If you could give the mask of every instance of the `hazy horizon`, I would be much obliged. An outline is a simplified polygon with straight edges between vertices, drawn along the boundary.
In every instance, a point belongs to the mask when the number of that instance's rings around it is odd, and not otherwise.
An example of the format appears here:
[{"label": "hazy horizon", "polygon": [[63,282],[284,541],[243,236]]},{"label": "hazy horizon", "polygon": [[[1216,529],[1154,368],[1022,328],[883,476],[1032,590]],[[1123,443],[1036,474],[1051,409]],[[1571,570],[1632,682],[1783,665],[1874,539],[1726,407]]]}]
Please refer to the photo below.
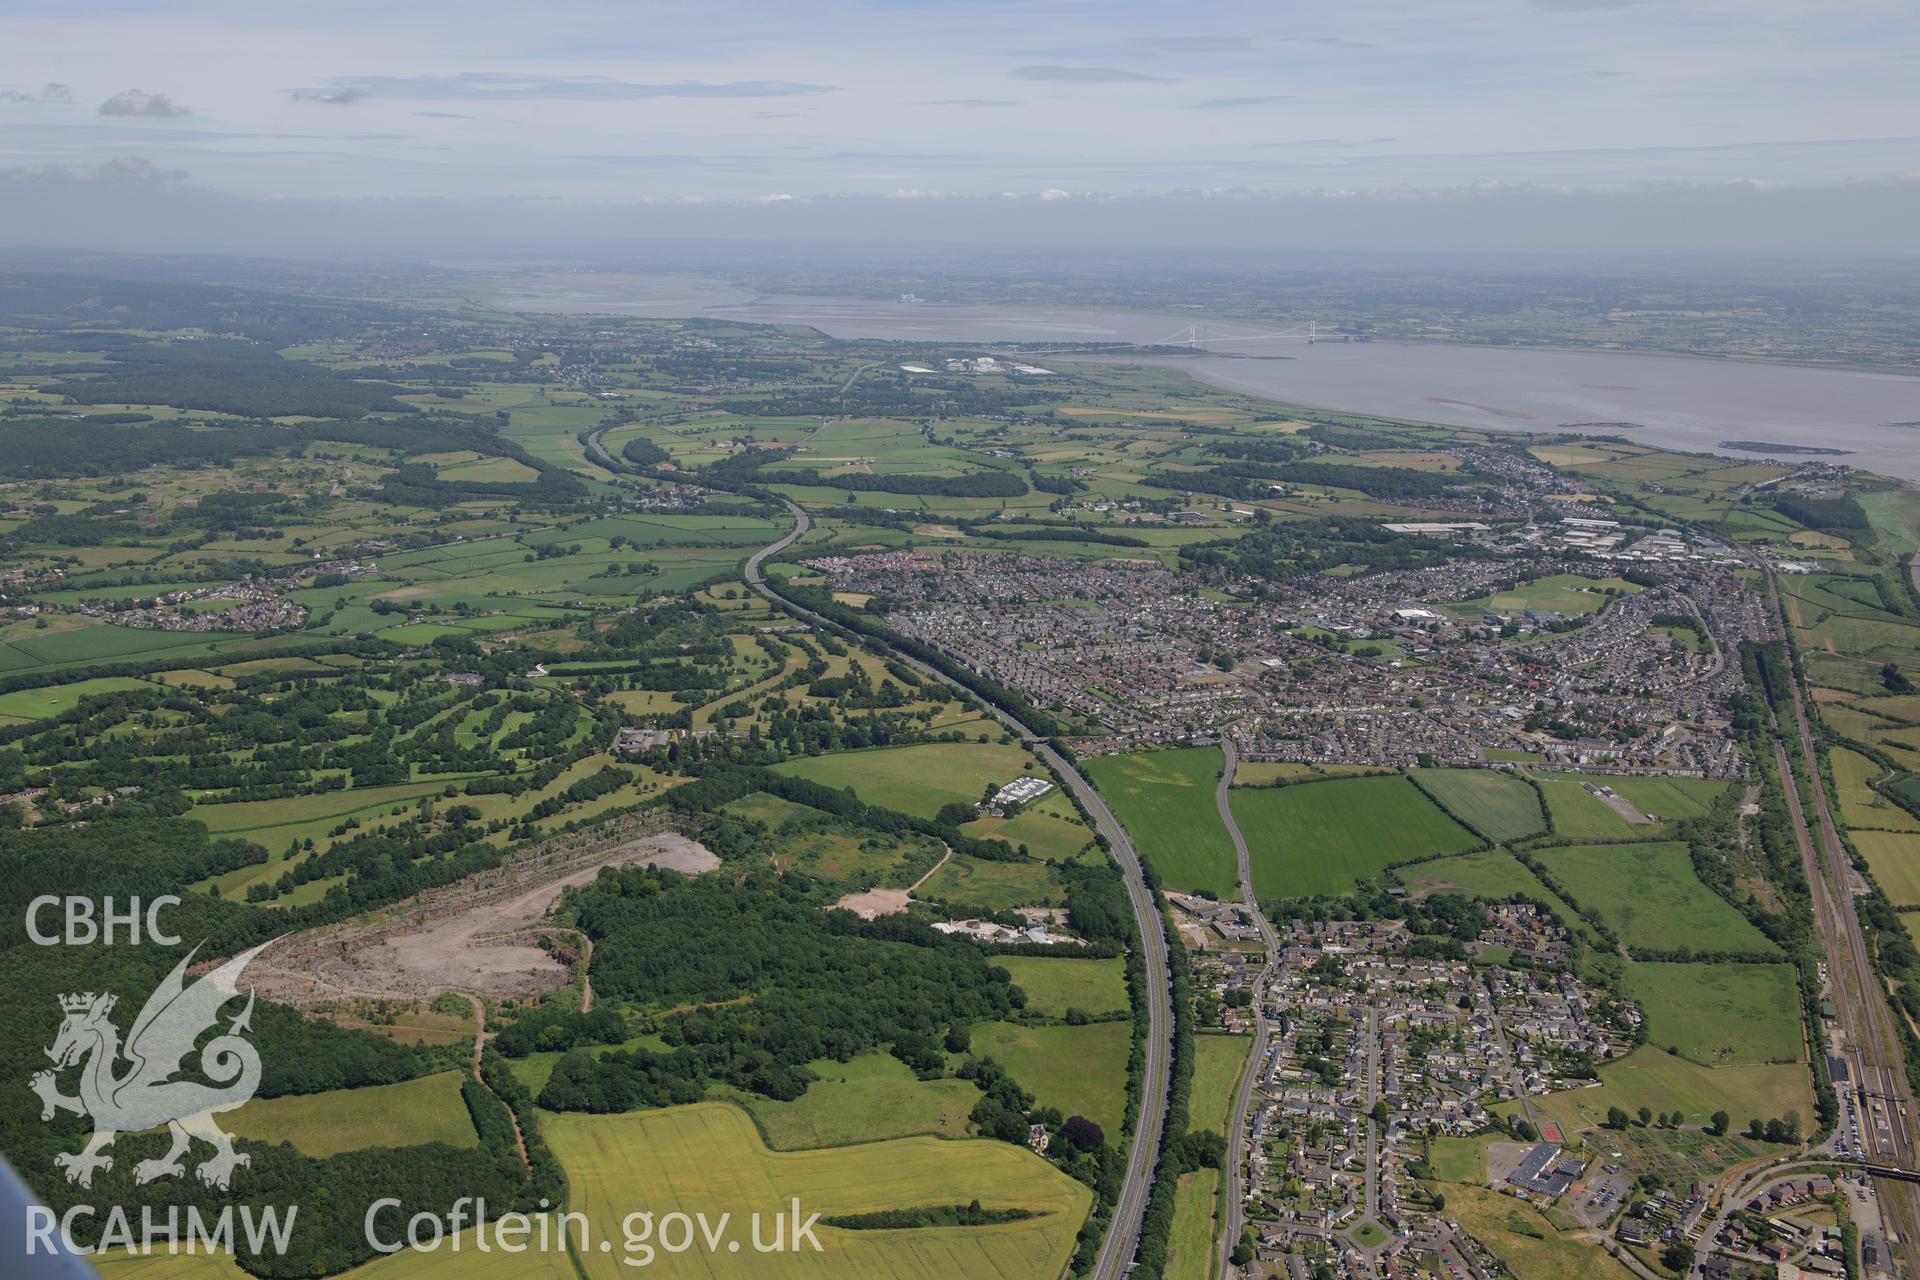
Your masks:
[{"label": "hazy horizon", "polygon": [[1399,0],[1285,12],[1239,2],[1182,13],[1140,4],[890,5],[847,0],[794,12],[742,5],[571,5],[562,13],[500,5],[339,6],[291,15],[208,0],[156,4],[12,5],[0,25],[0,246],[296,254],[607,252],[661,238],[1376,250],[1914,254],[1920,199],[1920,14],[1879,0],[1818,4],[1765,0],[1469,0],[1436,9]]}]

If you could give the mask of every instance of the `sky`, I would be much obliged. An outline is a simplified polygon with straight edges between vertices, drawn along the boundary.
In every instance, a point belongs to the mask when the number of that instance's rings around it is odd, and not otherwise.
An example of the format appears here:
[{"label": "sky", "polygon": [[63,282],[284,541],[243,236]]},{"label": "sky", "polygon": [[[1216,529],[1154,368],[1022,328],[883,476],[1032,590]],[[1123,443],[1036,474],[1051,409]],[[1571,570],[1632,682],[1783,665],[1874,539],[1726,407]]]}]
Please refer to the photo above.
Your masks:
[{"label": "sky", "polygon": [[215,0],[7,0],[0,16],[0,244],[194,245],[196,238],[419,240],[436,217],[456,240],[620,235],[619,215],[666,235],[720,226],[755,235],[830,234],[837,219],[867,235],[1072,235],[1188,244],[1258,235],[1262,219],[1285,218],[1301,238],[1329,242],[1360,225],[1403,240],[1491,216],[1484,238],[1551,238],[1527,219],[1566,220],[1570,242],[1617,221],[1648,248],[1677,201],[1691,206],[1666,239],[1712,243],[1718,218],[1728,242],[1762,248],[1791,241],[1793,220],[1816,208],[1862,250],[1911,253],[1901,224],[1920,204],[1920,8],[1905,0],[1285,0],[1142,4],[1126,0],[810,0],[806,3],[345,0],[298,6]]}]

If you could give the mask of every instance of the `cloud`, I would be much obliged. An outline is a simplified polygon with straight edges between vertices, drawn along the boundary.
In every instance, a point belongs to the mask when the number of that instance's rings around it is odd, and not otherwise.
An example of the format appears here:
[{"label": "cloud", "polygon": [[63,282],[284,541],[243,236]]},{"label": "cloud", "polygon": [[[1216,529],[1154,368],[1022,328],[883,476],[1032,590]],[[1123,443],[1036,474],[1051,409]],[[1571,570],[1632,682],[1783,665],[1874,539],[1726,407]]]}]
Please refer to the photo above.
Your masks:
[{"label": "cloud", "polygon": [[1194,104],[1197,109],[1228,109],[1288,102],[1295,102],[1301,100],[1292,95],[1258,95],[1254,96],[1218,98],[1203,100]]},{"label": "cloud", "polygon": [[973,98],[923,100],[910,102],[906,105],[925,107],[973,109],[1009,108],[1024,105],[1020,100]]},{"label": "cloud", "polygon": [[21,103],[66,103],[72,100],[71,91],[67,85],[50,82],[44,86],[37,95],[31,92],[11,89],[0,89],[0,102]]},{"label": "cloud", "polygon": [[1166,78],[1128,70],[1103,67],[1084,67],[1049,65],[1029,65],[1015,68],[1009,73],[1010,78],[1022,80],[1090,84],[1123,83],[1164,83]]},{"label": "cloud", "polygon": [[345,86],[326,90],[310,89],[297,89],[290,92],[291,98],[295,101],[329,105],[350,105],[359,103],[372,96],[368,90],[355,86]]},{"label": "cloud", "polygon": [[808,111],[755,111],[750,114],[752,119],[763,120],[775,120],[809,118],[815,113]]},{"label": "cloud", "polygon": [[1149,47],[1180,52],[1231,52],[1249,50],[1252,46],[1252,40],[1245,36],[1224,36],[1191,35],[1187,36],[1145,37],[1141,42]]},{"label": "cloud", "polygon": [[1620,9],[1631,7],[1641,4],[1644,0],[1530,0],[1531,5],[1536,8],[1550,10],[1569,11]]},{"label": "cloud", "polygon": [[470,120],[476,118],[468,114],[428,110],[414,112],[415,117],[435,119]]},{"label": "cloud", "polygon": [[117,94],[103,102],[97,110],[99,115],[122,117],[175,118],[190,114],[188,109],[175,103],[166,94],[150,94],[137,89],[131,89]]},{"label": "cloud", "polygon": [[1312,45],[1349,50],[1371,49],[1377,46],[1369,42],[1329,36],[1292,36],[1278,38],[1275,43],[1301,45]]},{"label": "cloud", "polygon": [[583,76],[468,72],[445,76],[395,77],[380,76],[335,78],[333,91],[408,100],[465,100],[472,101],[546,99],[585,101],[617,101],[659,98],[762,98],[812,95],[834,92],[838,87],[778,80],[737,81],[721,83],[693,81],[666,83],[627,82],[601,76]]}]

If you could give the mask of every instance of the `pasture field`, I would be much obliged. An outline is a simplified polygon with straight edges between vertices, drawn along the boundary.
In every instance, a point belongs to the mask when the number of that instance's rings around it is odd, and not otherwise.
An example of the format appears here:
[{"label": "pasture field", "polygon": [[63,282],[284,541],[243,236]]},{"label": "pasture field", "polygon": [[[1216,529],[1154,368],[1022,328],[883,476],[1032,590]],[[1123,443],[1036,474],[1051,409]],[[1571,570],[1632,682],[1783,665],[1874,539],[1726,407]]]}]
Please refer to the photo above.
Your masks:
[{"label": "pasture field", "polygon": [[1056,789],[1009,818],[982,816],[961,828],[968,834],[984,839],[998,839],[1016,847],[1024,843],[1032,856],[1053,861],[1070,859],[1080,853],[1093,838],[1093,834],[1080,819],[1071,802]]},{"label": "pasture field", "polygon": [[1428,1144],[1428,1161],[1436,1180],[1485,1186],[1488,1175],[1487,1147],[1493,1139],[1491,1133],[1466,1137],[1443,1137],[1430,1140]]},{"label": "pasture field", "polygon": [[1705,816],[1714,800],[1732,784],[1722,780],[1675,777],[1606,777],[1604,782],[1625,798],[1644,815],[1663,821],[1683,820]]},{"label": "pasture field", "polygon": [[[1601,840],[1624,840],[1645,836],[1658,830],[1657,826],[1629,823],[1620,813],[1586,790],[1580,778],[1563,776],[1540,776],[1537,780],[1545,799],[1555,835],[1576,839]],[[1616,779],[1591,779],[1597,785],[1612,785]]]},{"label": "pasture field", "polygon": [[1554,896],[1533,872],[1504,850],[1489,849],[1450,858],[1438,859],[1407,867],[1398,873],[1410,891],[1417,893],[1455,891],[1477,897],[1500,900],[1518,891],[1545,900],[1554,900]]},{"label": "pasture field", "polygon": [[1519,1280],[1632,1280],[1634,1273],[1604,1250],[1559,1230],[1534,1207],[1482,1187],[1455,1185],[1447,1188],[1447,1216],[1457,1221],[1464,1232],[1494,1251]]},{"label": "pasture field", "polygon": [[999,1021],[973,1024],[971,1050],[974,1057],[993,1057],[1043,1106],[1055,1106],[1065,1115],[1081,1114],[1099,1123],[1113,1142],[1119,1139],[1125,1103],[1126,1065],[1130,1049],[1131,1026],[1123,1020],[1083,1025],[1024,1026]]},{"label": "pasture field", "polygon": [[[88,1261],[101,1280],[249,1280],[250,1276],[230,1254],[216,1253],[135,1255],[119,1250],[112,1250],[92,1256]],[[541,1280],[567,1280],[559,1271],[531,1272]],[[344,1274],[358,1279],[370,1268],[359,1268]],[[493,1273],[504,1280],[508,1273],[501,1270]],[[388,1278],[399,1274],[388,1271]],[[382,1259],[378,1262],[390,1262],[394,1259]]]},{"label": "pasture field", "polygon": [[1619,578],[1598,579],[1572,574],[1558,574],[1535,579],[1514,589],[1475,599],[1454,602],[1446,606],[1447,610],[1460,616],[1477,617],[1486,614],[1512,614],[1530,610],[1548,611],[1570,616],[1598,612],[1612,597],[1635,594],[1640,588]]},{"label": "pasture field", "polygon": [[918,1137],[799,1152],[768,1151],[743,1112],[725,1104],[706,1103],[613,1116],[556,1115],[543,1122],[547,1139],[569,1175],[574,1208],[586,1212],[596,1237],[614,1241],[614,1252],[580,1251],[588,1280],[608,1280],[633,1273],[620,1261],[621,1220],[642,1203],[658,1217],[674,1212],[730,1213],[741,1231],[755,1212],[770,1216],[798,1197],[808,1213],[830,1215],[981,1201],[984,1206],[1029,1208],[1039,1217],[987,1227],[865,1231],[816,1227],[820,1251],[659,1253],[647,1270],[665,1275],[772,1280],[793,1277],[875,1280],[910,1277],[1054,1275],[1064,1270],[1092,1193],[1024,1149],[988,1139],[952,1143]]},{"label": "pasture field", "polygon": [[1875,830],[1920,832],[1920,820],[1872,789],[1871,783],[1884,772],[1871,758],[1850,750],[1835,747],[1829,756],[1833,779],[1844,821],[1851,830]]},{"label": "pasture field", "polygon": [[1233,814],[1249,844],[1255,890],[1263,899],[1348,892],[1360,879],[1373,877],[1390,864],[1436,854],[1462,851],[1482,842],[1447,815],[1407,779],[1398,775],[1331,780],[1272,789],[1235,790],[1230,797]]},{"label": "pasture field", "polygon": [[1648,1044],[1662,1049],[1677,1048],[1681,1054],[1700,1064],[1713,1067],[1741,1063],[1795,1062],[1804,1060],[1801,1006],[1795,973],[1790,965],[1671,963],[1633,963],[1626,966],[1624,994],[1640,1004],[1647,1018]]},{"label": "pasture field", "polygon": [[1457,819],[1494,842],[1504,843],[1542,832],[1546,824],[1539,797],[1530,784],[1502,771],[1483,769],[1420,769],[1413,775],[1421,786]]},{"label": "pasture field", "polygon": [[1235,771],[1234,786],[1263,786],[1278,781],[1291,783],[1392,771],[1380,767],[1365,765],[1348,765],[1312,762],[1274,761],[1241,761]]},{"label": "pasture field", "polygon": [[723,812],[736,816],[763,822],[775,829],[790,819],[820,817],[823,812],[764,792],[753,792],[722,807]]},{"label": "pasture field", "polygon": [[1208,1168],[1180,1175],[1176,1187],[1175,1205],[1164,1274],[1167,1280],[1209,1280],[1213,1261],[1213,1243],[1218,1223],[1216,1212],[1219,1197],[1220,1171]]},{"label": "pasture field", "polygon": [[1920,906],[1920,834],[1873,831],[1852,831],[1851,839],[1867,862],[1872,875],[1890,902],[1897,906]]},{"label": "pasture field", "polygon": [[135,660],[171,651],[202,653],[212,652],[220,641],[240,645],[254,643],[254,637],[234,634],[140,629],[97,623],[74,630],[55,629],[10,640],[5,648],[21,658],[9,661],[3,669],[10,671],[35,666],[58,668],[88,665],[120,658]]},{"label": "pasture field", "polygon": [[250,1101],[222,1118],[224,1126],[239,1136],[269,1143],[288,1142],[307,1155],[318,1157],[375,1147],[399,1148],[439,1141],[455,1147],[473,1147],[479,1142],[461,1094],[461,1072],[449,1071],[398,1083]]},{"label": "pasture field", "polygon": [[1054,1017],[1064,1016],[1067,1010],[1074,1007],[1093,1015],[1127,1010],[1127,995],[1123,958],[1116,957],[1102,959],[1062,958],[1035,956],[994,956],[992,964],[1009,972],[1014,982],[1028,995],[1028,1008]]},{"label": "pasture field", "polygon": [[807,1064],[817,1077],[800,1098],[787,1102],[739,1091],[721,1084],[710,1087],[710,1097],[737,1102],[753,1119],[767,1145],[776,1150],[794,1150],[845,1145],[918,1135],[952,1138],[967,1137],[968,1114],[982,1096],[974,1084],[956,1079],[919,1081],[910,1069],[889,1053],[875,1052],[856,1056],[846,1063],[823,1059]]},{"label": "pasture field", "polygon": [[1224,1134],[1228,1126],[1233,1095],[1251,1051],[1251,1037],[1243,1034],[1225,1035],[1203,1034],[1195,1036],[1195,1063],[1190,1092],[1190,1128],[1196,1131],[1210,1130]]},{"label": "pasture field", "polygon": [[1408,866],[1399,873],[1411,893],[1454,891],[1490,900],[1501,900],[1517,892],[1548,906],[1560,923],[1590,947],[1604,949],[1604,942],[1578,912],[1537,878],[1532,871],[1503,849],[1493,849]]},{"label": "pasture field", "polygon": [[1064,891],[1059,876],[1050,864],[1031,860],[1000,862],[956,854],[939,867],[920,888],[918,896],[994,912],[1025,906],[1058,905],[1064,901]]},{"label": "pasture field", "polygon": [[808,874],[843,883],[867,883],[904,889],[939,860],[943,852],[941,843],[929,837],[909,834],[903,837],[885,836],[864,828],[844,827],[799,832],[779,838],[775,862],[783,867],[796,866]]},{"label": "pasture field", "polygon": [[49,719],[71,709],[86,697],[152,687],[148,681],[133,677],[98,677],[65,684],[17,690],[0,695],[0,715],[25,720]]},{"label": "pasture field", "polygon": [[[1795,1110],[1805,1123],[1813,1114],[1811,1089],[1807,1067],[1795,1064],[1740,1064],[1709,1068],[1649,1044],[1599,1068],[1600,1087],[1572,1090],[1534,1099],[1535,1110],[1542,1118],[1559,1123],[1568,1134],[1602,1127],[1609,1107],[1619,1106],[1633,1115],[1643,1105],[1656,1112],[1682,1110],[1688,1123],[1703,1124],[1715,1110],[1726,1109],[1738,1130],[1751,1118],[1772,1118]],[[1501,1104],[1496,1110],[1504,1114],[1512,1109],[1512,1104]]]},{"label": "pasture field", "polygon": [[851,787],[864,802],[931,819],[947,803],[978,803],[988,782],[999,786],[1021,775],[1030,764],[1038,772],[1033,757],[1017,744],[994,742],[934,743],[849,751],[792,759],[775,765],[774,770],[836,788]]},{"label": "pasture field", "polygon": [[1103,795],[1142,856],[1151,862],[1168,888],[1180,891],[1207,890],[1225,899],[1237,891],[1236,858],[1215,804],[1215,788],[1225,763],[1221,751],[1211,746],[1133,754],[1102,756],[1085,760],[1082,769]]},{"label": "pasture field", "polygon": [[1670,951],[1686,946],[1701,952],[1775,952],[1775,945],[1729,904],[1706,888],[1695,876],[1686,845],[1671,841],[1597,846],[1571,846],[1542,849],[1536,856],[1582,907],[1604,918],[1627,946]]}]

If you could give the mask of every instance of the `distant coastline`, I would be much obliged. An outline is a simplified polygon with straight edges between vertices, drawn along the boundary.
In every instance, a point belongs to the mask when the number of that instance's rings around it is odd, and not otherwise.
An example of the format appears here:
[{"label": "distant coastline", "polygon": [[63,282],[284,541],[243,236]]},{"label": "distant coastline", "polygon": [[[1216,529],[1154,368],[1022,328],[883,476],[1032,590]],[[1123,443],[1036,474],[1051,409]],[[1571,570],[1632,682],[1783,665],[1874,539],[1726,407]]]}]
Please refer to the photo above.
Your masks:
[{"label": "distant coastline", "polygon": [[1854,451],[1847,449],[1756,441],[1726,440],[1719,443],[1720,448],[1745,452],[1773,453],[1787,455],[1832,456],[1851,456]]}]

